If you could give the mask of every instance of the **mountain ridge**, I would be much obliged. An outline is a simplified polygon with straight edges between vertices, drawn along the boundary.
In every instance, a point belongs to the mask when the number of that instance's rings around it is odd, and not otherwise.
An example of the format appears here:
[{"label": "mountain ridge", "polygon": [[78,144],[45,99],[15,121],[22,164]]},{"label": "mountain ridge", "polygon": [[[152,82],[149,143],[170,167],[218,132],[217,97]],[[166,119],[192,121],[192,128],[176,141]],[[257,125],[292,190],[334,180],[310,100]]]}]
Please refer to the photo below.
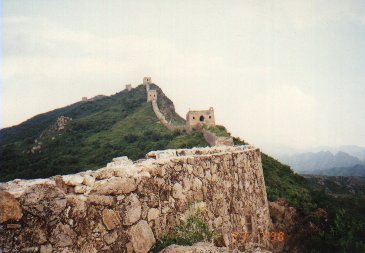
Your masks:
[{"label": "mountain ridge", "polygon": [[[130,91],[124,90],[113,95],[100,98],[96,100],[81,101],[49,112],[37,115],[18,125],[0,130],[0,154],[2,158],[0,162],[0,181],[4,181],[18,177],[27,178],[46,177],[61,173],[72,173],[82,170],[98,168],[114,157],[124,155],[128,156],[132,159],[138,159],[143,158],[145,153],[155,149],[178,148],[207,145],[201,133],[182,133],[172,132],[162,126],[153,112],[151,104],[146,102],[146,91],[144,85],[140,85]],[[173,103],[157,85],[150,85],[159,92],[159,108],[171,122],[185,123],[183,119],[176,113]],[[53,138],[38,140],[51,125],[55,124],[60,117],[66,117],[72,119],[61,134],[54,134]]]},{"label": "mountain ridge", "polygon": [[340,151],[335,154],[329,151],[321,151],[319,152],[313,152],[301,153],[296,155],[286,156],[281,156],[280,159],[283,162],[291,166],[295,170],[299,172],[330,169],[336,167],[348,167],[364,163],[358,157],[352,156],[347,153]]}]

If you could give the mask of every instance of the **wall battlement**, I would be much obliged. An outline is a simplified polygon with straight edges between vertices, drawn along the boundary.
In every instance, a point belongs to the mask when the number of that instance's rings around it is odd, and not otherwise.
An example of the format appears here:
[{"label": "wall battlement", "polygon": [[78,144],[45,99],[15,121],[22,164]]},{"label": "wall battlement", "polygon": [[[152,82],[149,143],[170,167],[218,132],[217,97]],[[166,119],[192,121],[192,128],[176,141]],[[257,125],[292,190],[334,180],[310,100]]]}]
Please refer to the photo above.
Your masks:
[{"label": "wall battlement", "polygon": [[133,162],[125,157],[116,158],[104,168],[94,171],[87,171],[72,175],[56,176],[48,179],[28,180],[15,180],[0,185],[0,249],[4,252],[64,252],[148,252],[161,236],[177,226],[191,204],[199,202],[205,204],[204,217],[210,228],[216,232],[220,241],[225,245],[233,249],[241,245],[231,237],[233,232],[250,232],[253,236],[249,238],[245,245],[257,244],[263,247],[269,246],[269,241],[256,236],[260,232],[268,230],[270,225],[268,205],[259,150],[251,146],[235,146],[155,151],[148,153],[145,160]]}]

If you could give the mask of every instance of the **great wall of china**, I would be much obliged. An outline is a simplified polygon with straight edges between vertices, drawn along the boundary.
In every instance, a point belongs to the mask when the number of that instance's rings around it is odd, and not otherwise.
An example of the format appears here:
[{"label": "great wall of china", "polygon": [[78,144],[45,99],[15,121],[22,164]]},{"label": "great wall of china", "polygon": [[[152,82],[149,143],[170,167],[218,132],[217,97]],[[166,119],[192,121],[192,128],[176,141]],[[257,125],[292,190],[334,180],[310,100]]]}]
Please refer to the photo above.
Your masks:
[{"label": "great wall of china", "polygon": [[[209,110],[195,111],[189,111],[186,116],[186,126],[178,125],[173,125],[169,123],[159,109],[157,101],[158,99],[158,95],[157,90],[150,89],[150,84],[152,84],[152,80],[151,77],[143,77],[143,84],[146,88],[147,102],[151,102],[153,110],[156,116],[163,125],[167,128],[171,130],[176,130],[180,131],[184,130],[189,131],[197,130],[202,132],[205,139],[210,146],[232,146],[234,145],[232,137],[228,137],[218,136],[213,132],[209,130],[209,127],[214,127],[215,125],[214,109],[211,106]],[[126,84],[126,90],[130,91],[132,88],[131,84]]]},{"label": "great wall of china", "polygon": [[[143,161],[133,162],[125,157],[116,158],[104,168],[94,171],[87,171],[72,175],[56,176],[47,179],[31,180],[14,180],[1,185],[0,224],[0,244],[3,252],[115,252],[148,252],[162,235],[173,229],[193,206],[201,206],[204,213],[203,217],[217,236],[222,245],[232,249],[240,247],[244,249],[259,247],[266,248],[270,246],[270,241],[259,236],[260,232],[267,231],[271,224],[261,162],[260,151],[252,146],[241,146],[229,147],[218,147],[157,151],[150,152]],[[236,232],[246,232],[251,235],[244,244],[232,238]]]},{"label": "great wall of china", "polygon": [[[147,101],[152,103],[153,110],[161,123],[170,129],[200,130],[211,147],[201,148],[155,151],[148,153],[145,159],[134,162],[125,157],[116,158],[104,168],[94,171],[87,171],[71,175],[55,176],[47,179],[25,180],[17,179],[0,185],[0,252],[38,252],[42,253],[61,252],[80,252],[84,253],[111,252],[143,253],[150,251],[161,237],[176,227],[186,215],[196,208],[203,212],[203,216],[209,227],[216,235],[215,243],[226,248],[215,248],[198,245],[195,249],[206,249],[210,252],[225,252],[239,249],[247,252],[269,252],[264,250],[272,247],[269,239],[259,235],[272,228],[263,174],[260,150],[251,146],[235,146],[228,138],[219,138],[207,128],[200,129],[202,120],[197,117],[207,117],[209,126],[215,126],[213,109],[206,111],[190,111],[187,115],[187,126],[172,126],[157,107],[157,90],[150,90],[151,78],[145,78]],[[189,248],[177,247],[168,252],[185,252]],[[237,233],[249,235],[244,242],[237,239]],[[132,90],[131,85],[127,85],[127,90]]]}]

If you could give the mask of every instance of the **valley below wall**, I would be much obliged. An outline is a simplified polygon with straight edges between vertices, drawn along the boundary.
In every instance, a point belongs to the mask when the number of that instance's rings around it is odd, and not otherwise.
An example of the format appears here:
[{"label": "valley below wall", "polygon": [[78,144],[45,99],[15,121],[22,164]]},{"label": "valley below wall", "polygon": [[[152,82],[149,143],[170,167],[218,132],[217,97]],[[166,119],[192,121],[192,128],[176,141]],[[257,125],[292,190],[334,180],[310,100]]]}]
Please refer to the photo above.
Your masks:
[{"label": "valley below wall", "polygon": [[[246,250],[250,247],[270,248],[270,241],[259,236],[260,232],[268,231],[271,223],[259,149],[249,146],[218,147],[155,151],[148,153],[145,159],[134,162],[125,157],[116,158],[104,168],[94,171],[87,171],[72,175],[56,176],[47,179],[29,180],[14,180],[0,185],[0,252],[81,252],[85,253],[102,252],[149,252],[161,237],[176,227],[192,206],[202,206],[205,220],[216,235],[216,244],[234,249]],[[251,236],[244,242],[235,239],[233,234],[248,232]]]}]

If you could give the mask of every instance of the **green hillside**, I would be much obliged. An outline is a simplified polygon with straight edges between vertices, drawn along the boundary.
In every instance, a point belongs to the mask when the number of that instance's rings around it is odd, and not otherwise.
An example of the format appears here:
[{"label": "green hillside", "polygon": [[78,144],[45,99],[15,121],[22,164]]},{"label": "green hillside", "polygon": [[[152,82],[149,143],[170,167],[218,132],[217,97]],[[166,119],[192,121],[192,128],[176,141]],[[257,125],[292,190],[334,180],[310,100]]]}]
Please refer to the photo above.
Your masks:
[{"label": "green hillside", "polygon": [[333,176],[311,175],[302,175],[309,183],[312,188],[325,191],[327,193],[336,196],[352,196],[365,197],[365,177],[352,176],[348,177],[340,176]]},{"label": "green hillside", "polygon": [[[80,102],[43,114],[34,117],[17,126],[0,130],[0,145],[0,181],[6,181],[16,178],[37,178],[76,172],[89,169],[94,169],[102,167],[113,158],[120,156],[126,156],[134,160],[143,158],[145,154],[152,150],[171,148],[181,148],[207,145],[201,133],[188,133],[172,132],[164,127],[158,120],[153,112],[151,104],[146,102],[146,95],[145,86],[141,85],[130,91],[123,91],[111,96],[85,102]],[[158,86],[152,85],[153,89],[159,89],[159,106],[170,121],[182,124],[184,120],[175,113],[173,102],[166,97]],[[52,127],[60,116],[73,118],[62,131],[55,131]],[[34,152],[30,151],[37,145],[41,141],[40,149]]]}]

